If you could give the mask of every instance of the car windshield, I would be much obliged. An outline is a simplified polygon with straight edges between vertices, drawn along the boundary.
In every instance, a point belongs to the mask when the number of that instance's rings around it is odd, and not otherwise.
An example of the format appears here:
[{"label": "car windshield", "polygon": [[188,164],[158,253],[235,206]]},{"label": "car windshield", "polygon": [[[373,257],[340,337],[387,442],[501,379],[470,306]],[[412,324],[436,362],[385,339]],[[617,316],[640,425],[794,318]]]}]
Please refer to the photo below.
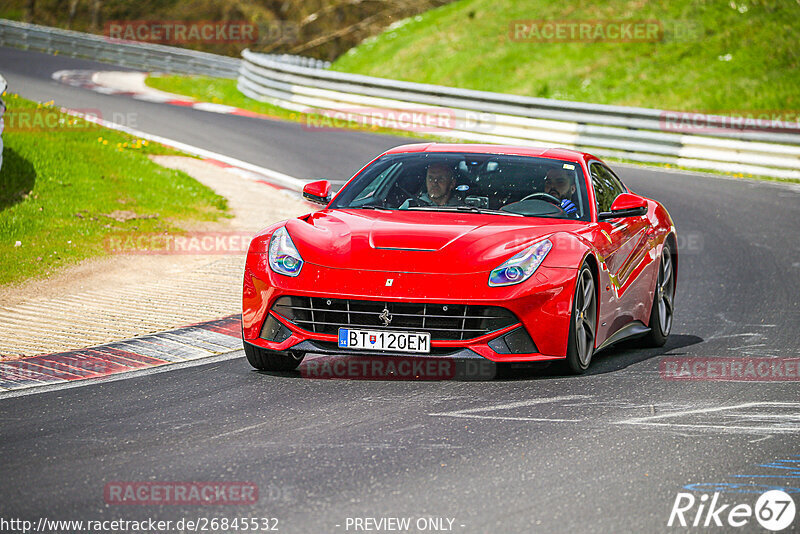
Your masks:
[{"label": "car windshield", "polygon": [[513,216],[543,217],[588,220],[589,214],[585,179],[579,163],[545,158],[492,154],[454,153],[412,153],[387,155],[378,159],[360,173],[335,199],[330,207],[334,209],[340,208],[471,212]]}]

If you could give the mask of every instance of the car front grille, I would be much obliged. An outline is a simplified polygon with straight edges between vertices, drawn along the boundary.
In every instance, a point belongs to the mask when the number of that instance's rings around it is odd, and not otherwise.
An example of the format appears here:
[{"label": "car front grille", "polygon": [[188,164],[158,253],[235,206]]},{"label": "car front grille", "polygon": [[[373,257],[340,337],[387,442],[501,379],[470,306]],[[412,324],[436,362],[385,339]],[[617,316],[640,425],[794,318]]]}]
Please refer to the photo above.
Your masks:
[{"label": "car front grille", "polygon": [[[276,301],[271,310],[309,332],[337,335],[339,328],[360,328],[374,330],[382,330],[430,332],[432,340],[469,340],[520,322],[512,312],[502,307],[477,305],[426,303],[415,303],[333,299],[318,297],[283,296]],[[387,309],[391,320],[387,326],[381,317]]]}]

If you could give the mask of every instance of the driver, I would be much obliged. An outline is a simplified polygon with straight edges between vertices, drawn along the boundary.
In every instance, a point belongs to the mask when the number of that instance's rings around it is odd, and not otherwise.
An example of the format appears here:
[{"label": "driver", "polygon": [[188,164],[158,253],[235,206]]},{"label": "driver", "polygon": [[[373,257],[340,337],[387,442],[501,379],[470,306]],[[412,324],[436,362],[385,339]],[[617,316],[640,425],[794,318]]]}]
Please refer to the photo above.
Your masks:
[{"label": "driver", "polygon": [[[421,195],[415,200],[419,202],[423,205],[435,206],[455,206],[460,204],[459,199],[452,194],[456,184],[456,180],[453,169],[445,163],[432,163],[427,167],[426,178],[426,192]],[[412,199],[407,199],[400,207],[400,209],[407,209],[412,204]]]},{"label": "driver", "polygon": [[561,202],[559,206],[568,214],[572,215],[577,213],[577,208],[571,199],[576,190],[575,182],[573,174],[562,168],[553,168],[548,171],[545,177],[544,186],[544,192],[554,197]]}]

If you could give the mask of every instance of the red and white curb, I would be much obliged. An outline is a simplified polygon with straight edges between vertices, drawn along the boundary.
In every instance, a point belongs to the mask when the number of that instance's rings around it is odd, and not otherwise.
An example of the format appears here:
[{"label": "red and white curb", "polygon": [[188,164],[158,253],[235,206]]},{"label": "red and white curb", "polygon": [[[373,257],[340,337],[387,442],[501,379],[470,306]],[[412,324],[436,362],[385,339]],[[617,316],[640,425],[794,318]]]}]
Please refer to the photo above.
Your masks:
[{"label": "red and white curb", "polygon": [[[277,117],[232,106],[207,102],[200,102],[192,98],[175,95],[152,89],[144,85],[144,79],[148,74],[139,72],[127,73],[101,72],[87,70],[62,70],[54,72],[51,76],[53,80],[72,86],[81,88],[108,95],[121,95],[144,101],[191,108],[196,110],[222,114],[227,114],[266,120],[281,120]],[[98,83],[98,75],[114,75],[112,74],[141,76],[141,83],[123,84],[123,87]]]},{"label": "red and white curb", "polygon": [[[0,361],[0,396],[12,395],[31,388],[38,390],[44,387],[63,387],[70,384],[84,383],[163,366],[174,367],[231,353],[242,349],[240,315],[232,315],[221,319],[209,321],[155,334],[78,350],[40,355],[16,360]],[[305,181],[279,172],[177,141],[137,130],[78,111],[62,108],[63,112],[103,126],[189,153],[246,179],[297,194],[301,191]],[[72,71],[71,84],[90,83]],[[318,205],[307,203],[316,210]]]},{"label": "red and white curb", "polygon": [[43,355],[16,360],[0,362],[0,392],[79,381],[96,380],[119,374],[160,366],[192,361],[237,351],[242,348],[240,315],[233,315],[221,319],[203,322],[172,330],[84,349]]},{"label": "red and white curb", "polygon": [[[200,158],[205,162],[223,169],[228,172],[235,174],[245,179],[283,191],[296,199],[298,193],[293,184],[288,184],[284,181],[269,180],[267,175],[263,173],[257,173],[229,163],[212,158]],[[310,207],[317,211],[321,207],[304,199],[305,203]]]}]

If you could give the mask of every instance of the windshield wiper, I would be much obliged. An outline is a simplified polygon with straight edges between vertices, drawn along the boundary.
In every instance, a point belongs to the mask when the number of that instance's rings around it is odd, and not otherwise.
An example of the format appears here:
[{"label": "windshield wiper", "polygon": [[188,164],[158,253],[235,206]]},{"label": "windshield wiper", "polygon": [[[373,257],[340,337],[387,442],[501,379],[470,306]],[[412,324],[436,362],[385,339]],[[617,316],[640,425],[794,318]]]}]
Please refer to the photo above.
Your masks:
[{"label": "windshield wiper", "polygon": [[365,205],[361,206],[346,206],[346,209],[364,209],[381,210],[385,210],[389,212],[390,208],[380,207],[382,206],[368,205]]},{"label": "windshield wiper", "polygon": [[524,217],[523,214],[485,208],[480,208],[476,206],[411,206],[406,209],[411,210],[440,211],[459,211],[486,214],[492,214],[519,217]]}]

